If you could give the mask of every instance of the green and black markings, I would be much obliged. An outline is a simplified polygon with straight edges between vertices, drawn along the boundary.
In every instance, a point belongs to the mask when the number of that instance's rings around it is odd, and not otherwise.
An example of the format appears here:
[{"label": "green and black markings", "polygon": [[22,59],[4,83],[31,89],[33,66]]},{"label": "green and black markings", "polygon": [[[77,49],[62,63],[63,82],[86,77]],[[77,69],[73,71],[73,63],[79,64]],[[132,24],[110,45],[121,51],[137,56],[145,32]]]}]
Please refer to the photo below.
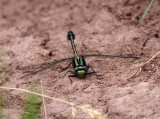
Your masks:
[{"label": "green and black markings", "polygon": [[[33,70],[31,71],[30,72],[26,74],[19,78],[24,78],[24,77],[32,75],[44,70],[50,68],[55,65],[62,62],[70,60],[71,60],[73,61],[69,63],[69,65],[64,69],[68,69],[68,67],[72,64],[73,64],[74,70],[74,71],[69,70],[69,71],[66,72],[64,76],[68,73],[72,73],[72,75],[69,75],[68,78],[69,78],[72,84],[72,80],[71,77],[83,77],[87,75],[93,74],[97,75],[96,76],[98,80],[98,76],[97,74],[93,68],[94,67],[92,67],[88,65],[86,65],[86,63],[84,59],[85,58],[90,57],[94,57],[111,58],[117,58],[115,57],[122,58],[137,58],[135,59],[139,58],[139,57],[128,55],[130,56],[126,55],[127,56],[123,55],[103,55],[95,54],[83,55],[79,56],[77,53],[76,48],[74,42],[75,36],[73,32],[71,31],[69,31],[67,37],[67,39],[71,41],[72,48],[74,53],[74,57],[62,59],[57,61],[41,63],[41,64],[32,65],[20,68],[18,69],[23,70],[29,69]],[[88,72],[89,67],[90,68],[92,69],[92,72]]]}]

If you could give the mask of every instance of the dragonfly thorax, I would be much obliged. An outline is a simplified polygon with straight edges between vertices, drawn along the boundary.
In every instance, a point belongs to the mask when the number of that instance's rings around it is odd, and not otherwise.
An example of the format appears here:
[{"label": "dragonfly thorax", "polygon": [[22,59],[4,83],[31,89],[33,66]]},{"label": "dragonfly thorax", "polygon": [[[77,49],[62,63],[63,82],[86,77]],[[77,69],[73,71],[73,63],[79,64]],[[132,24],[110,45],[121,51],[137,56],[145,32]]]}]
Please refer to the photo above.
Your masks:
[{"label": "dragonfly thorax", "polygon": [[82,58],[84,57],[79,56],[75,56],[73,59],[73,66],[74,68],[82,66],[86,66],[86,63],[84,59]]},{"label": "dragonfly thorax", "polygon": [[85,77],[83,76],[87,73],[88,69],[88,68],[84,59],[82,59],[84,58],[80,56],[76,56],[73,58],[73,62],[74,72],[75,74],[80,77]]}]

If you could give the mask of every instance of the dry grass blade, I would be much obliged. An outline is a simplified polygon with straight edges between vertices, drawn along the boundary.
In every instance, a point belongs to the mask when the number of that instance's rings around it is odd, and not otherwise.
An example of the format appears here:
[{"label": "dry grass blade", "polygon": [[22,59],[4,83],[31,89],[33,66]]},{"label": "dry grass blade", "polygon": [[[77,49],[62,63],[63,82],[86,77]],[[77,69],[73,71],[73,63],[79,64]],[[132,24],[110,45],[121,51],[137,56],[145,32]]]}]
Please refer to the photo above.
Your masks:
[{"label": "dry grass blade", "polygon": [[158,63],[157,70],[157,72],[160,76],[159,69],[160,63],[159,65]]},{"label": "dry grass blade", "polygon": [[42,94],[41,94],[27,90],[18,88],[14,88],[4,87],[0,87],[0,89],[13,90],[21,91],[24,92],[32,94],[46,98],[61,102],[62,102],[71,106],[72,106],[72,114],[74,117],[77,111],[76,108],[78,108],[82,110],[84,112],[89,115],[93,118],[98,119],[106,119],[106,116],[102,114],[99,110],[96,110],[92,109],[90,105],[88,105],[76,106],[74,103],[63,100],[56,98],[52,97]]},{"label": "dry grass blade", "polygon": [[149,63],[159,55],[160,55],[160,51],[158,52],[147,61],[144,63],[143,63],[139,66],[137,71],[132,75],[128,78],[126,79],[129,80],[131,78],[135,78],[136,77],[142,72],[142,68],[147,64]]},{"label": "dry grass blade", "polygon": [[19,88],[14,88],[4,87],[0,87],[0,89],[14,90],[20,91],[33,94],[39,96],[50,99],[61,102],[68,104],[72,106],[76,105],[73,103],[71,103],[67,101],[56,98],[52,97],[42,94],[31,91]]},{"label": "dry grass blade", "polygon": [[106,116],[101,114],[102,113],[98,110],[93,110],[90,105],[85,105],[78,107],[84,111],[84,112],[89,114],[92,118],[101,119],[106,119]]},{"label": "dry grass blade", "polygon": [[72,107],[72,115],[74,118],[77,111],[75,107]]},{"label": "dry grass blade", "polygon": [[[43,103],[45,116],[45,119],[49,118],[47,117],[47,113],[45,101],[44,97],[43,96]],[[44,95],[43,87],[43,83],[41,79],[41,85],[42,91],[42,95]]]}]

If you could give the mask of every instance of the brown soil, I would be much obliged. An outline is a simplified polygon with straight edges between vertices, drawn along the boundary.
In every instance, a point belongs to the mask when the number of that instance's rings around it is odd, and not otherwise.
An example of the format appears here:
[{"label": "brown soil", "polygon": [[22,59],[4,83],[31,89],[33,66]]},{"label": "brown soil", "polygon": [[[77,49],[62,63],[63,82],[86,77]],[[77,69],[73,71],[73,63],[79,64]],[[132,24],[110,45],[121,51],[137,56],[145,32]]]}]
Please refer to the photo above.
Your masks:
[{"label": "brown soil", "polygon": [[[0,86],[16,87],[26,89],[30,89],[31,85],[39,86],[41,80],[43,80],[44,92],[47,95],[65,100],[81,105],[86,104],[92,105],[94,109],[98,109],[102,110],[103,114],[106,114],[108,119],[160,119],[160,57],[155,58],[152,62],[146,65],[141,73],[138,77],[127,80],[126,79],[133,74],[141,63],[145,62],[160,50],[160,14],[158,1],[155,1],[151,9],[142,23],[139,27],[138,23],[143,13],[151,0],[110,0],[106,1],[100,0],[83,0],[83,2],[79,0],[69,0],[65,1],[61,0],[27,0],[23,1],[13,0],[0,0],[0,11],[1,15],[0,24],[0,39],[8,56],[5,61],[7,70],[6,73],[9,78]],[[73,82],[71,86],[68,76],[61,78],[65,72],[60,68],[67,66],[68,61],[57,65],[53,69],[48,69],[33,76],[23,79],[18,78],[24,74],[24,72],[17,70],[17,67],[27,66],[27,65],[40,63],[46,61],[52,61],[69,57],[73,57],[73,54],[70,42],[66,40],[66,35],[69,30],[72,30],[76,36],[75,43],[77,47],[78,54],[133,54],[142,58],[137,60],[133,59],[123,59],[117,58],[113,59],[95,58],[86,58],[87,63],[94,67],[98,74],[101,75],[102,80],[97,80],[95,75],[88,76],[81,80],[78,78],[72,78]],[[71,112],[71,107],[65,104],[50,100],[46,100],[47,113],[48,119],[54,119],[58,118],[65,119],[69,119],[73,118]],[[9,107],[3,110],[4,114],[9,115],[15,119],[21,119],[21,115],[23,111],[23,99],[24,94],[14,91],[10,91],[11,103]],[[80,111],[79,111],[75,119],[89,119],[88,115]],[[41,114],[41,118],[44,118],[43,106],[42,105]],[[72,67],[68,68],[72,70]]]}]

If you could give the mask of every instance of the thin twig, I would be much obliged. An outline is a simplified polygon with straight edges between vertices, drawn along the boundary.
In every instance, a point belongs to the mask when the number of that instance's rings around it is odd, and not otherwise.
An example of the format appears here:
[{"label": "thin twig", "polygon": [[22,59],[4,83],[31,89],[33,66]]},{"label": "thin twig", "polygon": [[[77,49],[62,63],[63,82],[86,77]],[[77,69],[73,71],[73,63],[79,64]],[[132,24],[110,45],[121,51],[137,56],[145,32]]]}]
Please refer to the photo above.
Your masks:
[{"label": "thin twig", "polygon": [[147,64],[149,63],[159,55],[160,55],[160,51],[158,52],[147,61],[144,63],[143,63],[139,66],[137,71],[132,75],[128,78],[126,79],[129,80],[131,78],[135,78],[136,77],[142,72],[142,68]]}]

